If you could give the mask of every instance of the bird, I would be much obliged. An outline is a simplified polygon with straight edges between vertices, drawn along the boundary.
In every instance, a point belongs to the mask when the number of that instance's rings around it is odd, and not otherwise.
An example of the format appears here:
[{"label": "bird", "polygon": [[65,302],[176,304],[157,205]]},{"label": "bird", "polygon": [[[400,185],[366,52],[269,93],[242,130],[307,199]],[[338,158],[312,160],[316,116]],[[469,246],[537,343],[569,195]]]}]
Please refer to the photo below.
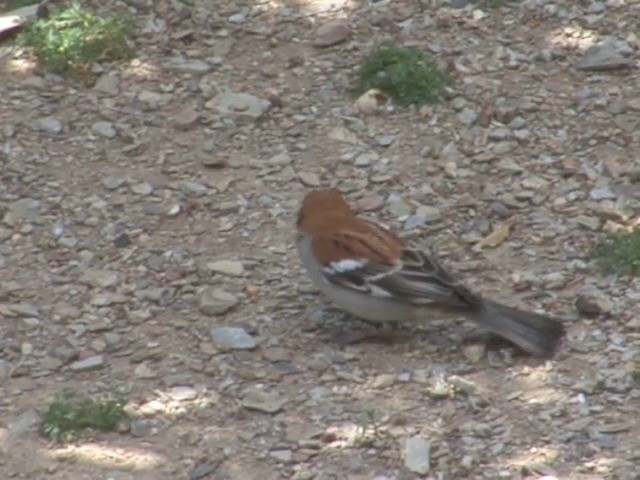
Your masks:
[{"label": "bird", "polygon": [[553,317],[524,310],[485,298],[471,290],[453,276],[434,256],[414,247],[391,230],[371,220],[358,216],[337,187],[312,190],[305,195],[298,213],[296,243],[301,264],[318,290],[339,309],[369,323],[381,325],[416,323],[439,314],[459,314],[479,324],[484,331],[506,340],[533,357],[548,358],[553,357],[565,333],[563,322]]}]

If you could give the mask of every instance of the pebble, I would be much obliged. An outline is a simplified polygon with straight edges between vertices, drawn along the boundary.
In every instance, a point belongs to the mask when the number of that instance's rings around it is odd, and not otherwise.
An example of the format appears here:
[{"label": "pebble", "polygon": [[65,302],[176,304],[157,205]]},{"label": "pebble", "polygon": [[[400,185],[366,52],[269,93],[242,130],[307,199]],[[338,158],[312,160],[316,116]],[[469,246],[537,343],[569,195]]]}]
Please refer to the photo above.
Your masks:
[{"label": "pebble", "polygon": [[617,195],[612,191],[610,187],[606,186],[605,187],[595,188],[590,191],[590,197],[594,200],[598,201],[603,200],[613,200],[617,198]]},{"label": "pebble", "polygon": [[478,115],[475,111],[468,108],[464,108],[459,114],[458,112],[458,117],[459,121],[465,125],[471,125],[475,123],[478,119]]},{"label": "pebble", "polygon": [[98,79],[93,87],[95,91],[103,93],[114,96],[119,94],[119,79],[114,75],[108,74],[102,76]]},{"label": "pebble", "polygon": [[427,223],[426,217],[422,215],[409,215],[406,219],[403,225],[403,230],[410,230],[422,226]]},{"label": "pebble", "polygon": [[102,368],[105,366],[105,360],[103,355],[95,355],[72,363],[70,366],[71,369],[76,372],[83,372],[90,371]]},{"label": "pebble", "polygon": [[374,152],[364,152],[356,156],[354,163],[355,167],[366,167],[370,166],[374,162],[376,162],[379,158],[378,154]]},{"label": "pebble", "polygon": [[226,313],[238,304],[239,300],[234,295],[216,287],[208,287],[201,293],[199,301],[199,311],[205,315],[220,315]]},{"label": "pebble", "polygon": [[152,379],[158,377],[158,373],[151,368],[145,361],[136,366],[133,373],[136,378],[141,379]]},{"label": "pebble", "polygon": [[320,26],[316,32],[313,44],[315,47],[324,48],[336,45],[346,40],[350,34],[350,28],[347,22],[338,18],[337,20],[331,20]]},{"label": "pebble", "polygon": [[397,135],[390,134],[387,134],[383,135],[376,135],[375,140],[378,145],[384,147],[388,147],[392,145],[396,139]]},{"label": "pebble", "polygon": [[430,470],[430,455],[431,445],[427,440],[421,437],[416,436],[406,439],[403,453],[405,466],[410,471],[422,475],[427,474]]},{"label": "pebble", "polygon": [[442,216],[441,211],[437,208],[432,206],[424,205],[420,205],[416,210],[416,215],[423,216],[426,223],[432,223],[440,220]]},{"label": "pebble", "polygon": [[126,184],[127,180],[125,177],[114,175],[109,175],[101,179],[101,181],[104,187],[108,190],[115,190]]},{"label": "pebble", "polygon": [[273,450],[269,452],[269,455],[273,458],[279,461],[284,463],[288,463],[292,461],[293,457],[293,454],[291,450],[287,449],[279,449],[277,450]]},{"label": "pebble", "polygon": [[38,119],[35,123],[37,127],[43,131],[50,133],[57,134],[61,132],[63,128],[62,123],[59,119],[49,116],[51,117],[46,117]]},{"label": "pebble", "polygon": [[194,73],[201,74],[210,72],[213,68],[211,64],[201,60],[193,59],[174,58],[169,62],[168,67],[171,70],[175,72]]},{"label": "pebble", "polygon": [[251,350],[257,346],[257,341],[242,328],[234,327],[216,327],[211,330],[211,336],[213,341],[218,348],[228,350]]},{"label": "pebble", "polygon": [[103,121],[99,121],[94,123],[93,123],[91,128],[93,133],[103,137],[111,139],[115,137],[117,133],[115,128],[111,122]]},{"label": "pebble", "polygon": [[111,270],[95,270],[89,269],[84,272],[80,278],[80,282],[96,288],[107,288],[116,284],[119,280],[119,273]]},{"label": "pebble", "polygon": [[37,218],[40,212],[41,206],[41,202],[37,200],[30,198],[26,197],[17,200],[13,202],[9,205],[9,211],[14,218],[22,218],[32,220]]},{"label": "pebble", "polygon": [[271,106],[270,101],[245,93],[223,92],[204,104],[206,108],[215,110],[220,114],[232,118],[241,119],[258,120]]},{"label": "pebble", "polygon": [[216,261],[207,263],[207,267],[211,272],[216,273],[237,277],[243,275],[245,271],[244,268],[243,263],[238,261],[225,260]]},{"label": "pebble", "polygon": [[320,186],[320,179],[318,175],[314,173],[302,171],[303,172],[298,172],[298,177],[303,185],[311,187],[316,187]]},{"label": "pebble", "polygon": [[32,305],[22,303],[24,304],[10,304],[8,309],[13,315],[25,318],[35,318],[39,317],[39,312],[38,308]]},{"label": "pebble", "polygon": [[633,66],[633,62],[625,57],[609,43],[599,43],[588,48],[574,65],[577,70],[588,71],[607,71],[628,68]]},{"label": "pebble", "polygon": [[133,193],[144,196],[150,195],[153,191],[153,186],[146,182],[142,182],[144,183],[139,183],[131,186],[130,188]]},{"label": "pebble", "polygon": [[392,195],[388,200],[389,206],[389,210],[394,216],[399,217],[403,217],[410,214],[412,209],[408,204],[403,201],[403,199],[396,195]]},{"label": "pebble", "polygon": [[242,406],[247,409],[254,410],[266,413],[276,413],[280,411],[288,401],[284,398],[274,393],[255,388],[249,388],[244,393],[242,401]]}]

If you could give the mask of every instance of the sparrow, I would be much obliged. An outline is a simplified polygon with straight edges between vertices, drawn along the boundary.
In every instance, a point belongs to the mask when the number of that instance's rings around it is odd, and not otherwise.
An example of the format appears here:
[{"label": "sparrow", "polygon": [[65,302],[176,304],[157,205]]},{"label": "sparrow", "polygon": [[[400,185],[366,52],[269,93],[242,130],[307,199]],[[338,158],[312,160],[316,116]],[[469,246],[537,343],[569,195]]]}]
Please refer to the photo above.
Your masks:
[{"label": "sparrow", "polygon": [[476,322],[486,330],[510,342],[533,356],[544,358],[552,358],[565,332],[562,322],[549,316],[523,310],[484,298],[468,289],[431,255],[412,247],[403,239],[388,229],[372,221],[357,216],[337,188],[313,190],[305,196],[297,217],[297,248],[301,262],[316,287],[338,308],[367,322],[380,324],[416,322],[439,313],[460,314]]}]

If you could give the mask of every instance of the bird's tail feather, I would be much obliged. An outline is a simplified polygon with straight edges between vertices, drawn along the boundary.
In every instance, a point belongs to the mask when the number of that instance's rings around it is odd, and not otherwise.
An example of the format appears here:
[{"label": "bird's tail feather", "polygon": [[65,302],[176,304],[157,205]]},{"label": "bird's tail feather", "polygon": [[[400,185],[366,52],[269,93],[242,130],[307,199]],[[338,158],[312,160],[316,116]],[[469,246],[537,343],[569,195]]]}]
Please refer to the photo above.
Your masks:
[{"label": "bird's tail feather", "polygon": [[496,334],[508,340],[529,353],[538,357],[548,358],[553,356],[565,332],[564,325],[558,320],[548,316],[522,310],[495,302],[489,301],[483,301],[483,307],[472,314],[472,319]]}]

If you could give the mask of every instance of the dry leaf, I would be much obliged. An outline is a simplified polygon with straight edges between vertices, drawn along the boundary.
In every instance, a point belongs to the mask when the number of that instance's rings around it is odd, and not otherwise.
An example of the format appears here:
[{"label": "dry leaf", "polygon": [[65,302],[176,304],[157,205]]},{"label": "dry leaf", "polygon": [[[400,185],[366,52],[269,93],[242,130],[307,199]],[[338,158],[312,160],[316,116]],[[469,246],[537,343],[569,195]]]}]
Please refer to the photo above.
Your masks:
[{"label": "dry leaf", "polygon": [[485,247],[494,248],[504,242],[508,237],[510,233],[511,229],[515,222],[515,217],[512,217],[506,221],[493,230],[491,233],[477,243],[473,248],[476,251],[478,251]]}]

